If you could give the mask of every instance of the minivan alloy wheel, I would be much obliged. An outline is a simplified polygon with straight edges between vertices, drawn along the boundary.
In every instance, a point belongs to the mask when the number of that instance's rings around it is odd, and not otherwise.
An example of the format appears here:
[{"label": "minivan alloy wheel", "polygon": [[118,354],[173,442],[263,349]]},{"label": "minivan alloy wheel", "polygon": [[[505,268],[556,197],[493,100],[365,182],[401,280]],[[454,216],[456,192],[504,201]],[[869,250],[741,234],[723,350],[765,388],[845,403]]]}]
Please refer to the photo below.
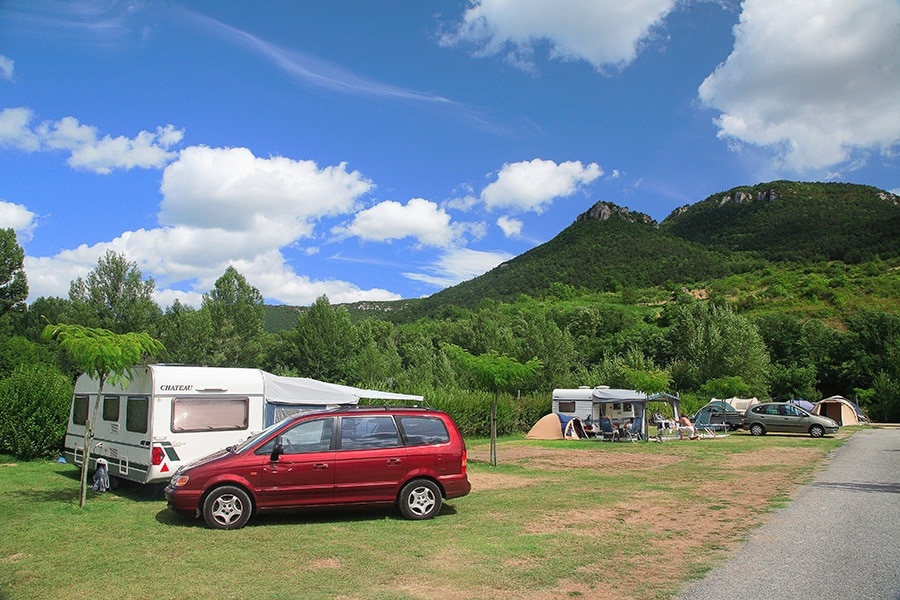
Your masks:
[{"label": "minivan alloy wheel", "polygon": [[410,482],[403,487],[399,496],[399,507],[402,514],[408,519],[419,520],[431,518],[441,510],[442,498],[440,488],[432,481],[425,479],[417,479]]}]

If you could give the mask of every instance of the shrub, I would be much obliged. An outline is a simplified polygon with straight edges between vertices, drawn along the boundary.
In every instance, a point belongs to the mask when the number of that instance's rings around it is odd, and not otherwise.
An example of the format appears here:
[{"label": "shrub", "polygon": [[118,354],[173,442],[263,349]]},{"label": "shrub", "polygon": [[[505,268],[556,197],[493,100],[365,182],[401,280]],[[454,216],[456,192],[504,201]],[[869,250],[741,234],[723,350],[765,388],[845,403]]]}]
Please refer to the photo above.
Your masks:
[{"label": "shrub", "polygon": [[54,456],[60,452],[65,434],[73,388],[69,380],[54,366],[43,364],[17,366],[10,376],[0,382],[0,451],[8,452],[23,460]]}]

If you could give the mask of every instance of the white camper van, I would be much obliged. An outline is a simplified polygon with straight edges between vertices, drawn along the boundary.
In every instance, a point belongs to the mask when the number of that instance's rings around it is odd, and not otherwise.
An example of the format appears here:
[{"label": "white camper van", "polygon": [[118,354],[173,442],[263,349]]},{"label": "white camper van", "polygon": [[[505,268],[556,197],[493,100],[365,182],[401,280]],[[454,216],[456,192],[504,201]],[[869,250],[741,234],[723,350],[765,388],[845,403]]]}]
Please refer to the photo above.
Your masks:
[{"label": "white camper van", "polygon": [[[93,470],[97,459],[106,459],[110,476],[142,483],[158,483],[167,481],[179,466],[243,440],[295,412],[355,404],[362,398],[420,402],[421,396],[367,390],[301,378],[276,376],[258,369],[201,367],[170,365],[147,365],[133,369],[130,383],[124,386],[105,384],[96,420],[89,467]],[[79,465],[83,464],[85,425],[92,419],[100,382],[84,374],[77,380],[66,434],[64,454],[67,461]]]}]

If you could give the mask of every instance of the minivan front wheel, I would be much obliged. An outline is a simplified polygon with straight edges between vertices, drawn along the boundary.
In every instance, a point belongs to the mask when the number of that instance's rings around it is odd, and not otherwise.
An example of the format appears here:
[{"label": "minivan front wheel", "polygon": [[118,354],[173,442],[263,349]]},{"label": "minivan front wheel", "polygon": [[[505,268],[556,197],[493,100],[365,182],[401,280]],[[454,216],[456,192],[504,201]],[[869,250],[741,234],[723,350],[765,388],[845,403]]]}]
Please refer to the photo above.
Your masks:
[{"label": "minivan front wheel", "polygon": [[239,487],[231,486],[221,486],[211,491],[204,501],[202,513],[205,521],[209,527],[222,530],[238,529],[244,526],[250,518],[252,509],[252,503],[247,493]]},{"label": "minivan front wheel", "polygon": [[758,423],[753,423],[750,428],[750,433],[755,436],[760,436],[765,434],[765,429],[762,425]]},{"label": "minivan front wheel", "polygon": [[416,479],[409,482],[401,489],[398,500],[399,509],[405,518],[415,520],[422,520],[432,518],[440,511],[442,504],[442,497],[440,489],[434,482],[426,479]]},{"label": "minivan front wheel", "polygon": [[812,425],[809,430],[810,436],[814,438],[819,438],[824,436],[825,432],[824,428],[819,425]]}]

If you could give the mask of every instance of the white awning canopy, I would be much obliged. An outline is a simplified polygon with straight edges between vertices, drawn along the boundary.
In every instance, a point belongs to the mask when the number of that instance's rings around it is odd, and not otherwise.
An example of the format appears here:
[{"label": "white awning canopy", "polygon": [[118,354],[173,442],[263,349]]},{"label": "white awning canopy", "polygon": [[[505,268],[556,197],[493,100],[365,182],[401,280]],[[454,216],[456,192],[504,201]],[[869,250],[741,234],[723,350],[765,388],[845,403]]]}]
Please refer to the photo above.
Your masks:
[{"label": "white awning canopy", "polygon": [[270,403],[290,405],[304,405],[357,404],[361,398],[417,402],[423,401],[423,396],[380,391],[324,382],[308,378],[290,377],[277,376],[263,371],[266,401]]}]

